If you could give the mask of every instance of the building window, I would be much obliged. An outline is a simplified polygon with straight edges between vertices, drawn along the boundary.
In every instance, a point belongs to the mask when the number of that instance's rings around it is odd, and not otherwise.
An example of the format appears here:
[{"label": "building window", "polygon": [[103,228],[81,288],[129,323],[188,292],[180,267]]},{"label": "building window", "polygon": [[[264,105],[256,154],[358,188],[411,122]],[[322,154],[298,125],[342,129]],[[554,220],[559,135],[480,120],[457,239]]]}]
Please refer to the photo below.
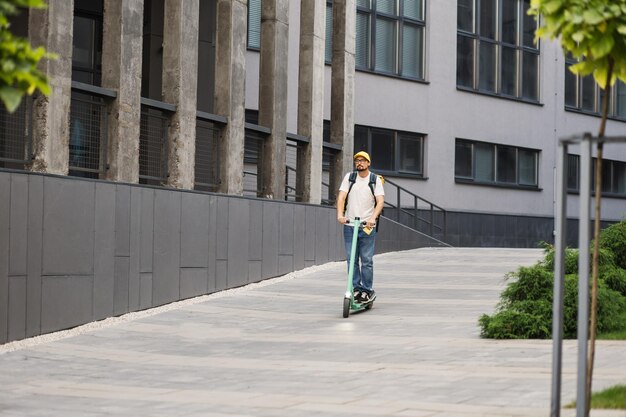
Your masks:
[{"label": "building window", "polygon": [[456,139],[455,156],[455,179],[459,182],[468,182],[484,184],[492,184],[517,187],[538,187],[538,163],[539,151],[531,149],[473,141],[462,139]]},{"label": "building window", "polygon": [[72,80],[98,86],[101,84],[101,64],[102,48],[103,26],[103,0],[97,0],[89,1],[85,0],[76,0],[74,10],[72,57]]},{"label": "building window", "polygon": [[333,28],[333,18],[332,1],[327,1],[326,4],[325,27],[325,64],[332,64],[332,50]]},{"label": "building window", "polygon": [[457,0],[457,86],[463,89],[536,102],[539,100],[539,46],[534,44],[534,35],[537,25],[533,17],[526,14],[531,0]]},{"label": "building window", "polygon": [[247,40],[248,48],[255,49],[260,49],[261,43],[261,0],[248,0],[248,27]]},{"label": "building window", "polygon": [[[565,108],[569,110],[579,111],[591,114],[598,115],[602,114],[602,109],[604,94],[604,90],[595,81],[592,75],[583,76],[577,75],[571,72],[570,67],[578,62],[569,53],[565,59]],[[623,81],[619,80],[610,88],[609,95],[608,117],[616,119],[626,120],[626,85]]]},{"label": "building window", "polygon": [[425,26],[424,9],[424,0],[357,0],[356,31],[356,69],[414,79],[424,79],[424,30]]},{"label": "building window", "polygon": [[401,174],[423,177],[423,163],[424,135],[415,133],[356,125],[354,135],[354,153],[363,150],[369,153],[372,157],[372,169],[378,172]]},{"label": "building window", "polygon": [[[626,162],[613,160],[603,159],[602,164],[602,191],[603,195],[610,196],[626,197]],[[568,174],[567,183],[568,191],[575,192],[580,192],[580,156],[568,154]],[[595,192],[595,178],[597,159],[593,158],[592,163],[591,188]]]}]

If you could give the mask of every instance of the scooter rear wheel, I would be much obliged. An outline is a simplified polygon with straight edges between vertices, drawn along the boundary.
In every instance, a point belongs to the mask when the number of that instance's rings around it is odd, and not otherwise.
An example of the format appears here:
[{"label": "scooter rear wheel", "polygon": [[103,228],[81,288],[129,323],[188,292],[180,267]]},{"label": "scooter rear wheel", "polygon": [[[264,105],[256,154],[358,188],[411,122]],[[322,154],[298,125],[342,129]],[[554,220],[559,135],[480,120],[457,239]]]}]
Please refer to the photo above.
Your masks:
[{"label": "scooter rear wheel", "polygon": [[343,318],[347,318],[349,315],[351,300],[348,298],[344,298],[343,303]]}]

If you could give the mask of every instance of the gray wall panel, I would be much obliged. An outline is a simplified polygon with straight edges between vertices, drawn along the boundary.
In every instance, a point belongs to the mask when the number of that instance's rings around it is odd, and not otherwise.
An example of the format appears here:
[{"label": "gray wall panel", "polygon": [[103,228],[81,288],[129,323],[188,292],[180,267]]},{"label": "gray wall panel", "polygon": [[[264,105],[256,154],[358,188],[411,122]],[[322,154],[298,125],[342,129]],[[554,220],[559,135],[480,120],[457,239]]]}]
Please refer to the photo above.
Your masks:
[{"label": "gray wall panel", "polygon": [[181,268],[180,293],[180,298],[182,299],[189,298],[201,295],[207,293],[207,273],[206,268]]},{"label": "gray wall panel", "polygon": [[215,291],[216,287],[216,270],[217,226],[217,197],[213,196],[209,196],[209,228],[208,232],[209,236],[208,251],[207,285],[207,291],[210,293]]},{"label": "gray wall panel", "polygon": [[115,207],[116,233],[115,256],[130,256],[130,210],[131,196],[130,187],[126,185],[118,185],[116,189],[116,205]]},{"label": "gray wall panel", "polygon": [[113,306],[114,314],[117,315],[124,314],[130,311],[129,308],[129,272],[130,258],[125,256],[116,256],[115,259],[114,286],[114,302]]},{"label": "gray wall panel", "polygon": [[115,243],[115,214],[116,188],[115,184],[96,183],[95,188],[95,209],[94,274],[93,297],[93,316],[96,321],[113,315],[114,283],[115,265],[114,261]]},{"label": "gray wall panel", "polygon": [[281,276],[287,274],[295,270],[294,269],[293,255],[279,255],[278,258],[278,274],[276,275]]},{"label": "gray wall panel", "polygon": [[228,259],[228,229],[229,207],[229,199],[225,197],[217,197],[217,203],[216,232],[216,260],[224,260]]},{"label": "gray wall panel", "polygon": [[228,261],[224,260],[216,260],[216,276],[215,291],[219,291],[227,289],[228,263]]},{"label": "gray wall panel", "polygon": [[42,275],[93,275],[95,182],[81,181],[70,182],[60,178],[52,178],[45,178],[44,197],[43,254]]},{"label": "gray wall panel", "polygon": [[42,322],[41,327],[42,332],[50,332],[70,328],[88,322],[92,320],[92,302],[93,280],[92,276],[47,276],[42,279]]},{"label": "gray wall panel", "polygon": [[248,234],[248,248],[249,252],[248,257],[250,261],[262,261],[263,257],[263,211],[264,203],[261,201],[250,201],[249,227]]},{"label": "gray wall panel", "polygon": [[208,245],[209,213],[209,200],[206,195],[189,193],[182,193],[182,200],[181,231],[181,262],[180,266],[183,268],[206,268],[208,265]]},{"label": "gray wall panel", "polygon": [[[315,229],[316,215],[316,211],[314,206],[306,206],[304,225],[305,223],[305,234],[304,238],[305,252],[304,256],[305,261],[314,261],[316,258],[315,250],[316,252],[316,236]],[[308,264],[304,263],[307,265],[311,265],[310,263]]]},{"label": "gray wall panel", "polygon": [[181,205],[181,193],[173,192],[166,190],[155,190],[154,230],[154,242],[153,301],[156,306],[175,301],[179,299],[180,265],[180,227]]},{"label": "gray wall panel", "polygon": [[153,305],[152,298],[152,273],[140,273],[140,309],[147,309]]},{"label": "gray wall panel", "polygon": [[265,202],[263,212],[263,225],[264,229],[263,236],[263,259],[262,276],[264,279],[278,275],[278,254],[279,232],[279,208],[273,203],[269,202]]},{"label": "gray wall panel", "polygon": [[9,275],[19,275],[23,276],[27,274],[27,245],[28,215],[28,177],[21,175],[12,175],[11,180],[10,203],[10,236],[8,233],[10,244]]},{"label": "gray wall panel", "polygon": [[306,235],[305,222],[306,207],[302,205],[294,205],[294,244],[293,248],[294,258],[294,270],[299,270],[305,268],[305,243],[304,245]]},{"label": "gray wall panel", "polygon": [[248,238],[250,207],[250,201],[246,199],[230,199],[228,223],[228,275],[227,284],[229,288],[240,286],[248,283]]},{"label": "gray wall panel", "polygon": [[48,184],[47,177],[30,175],[29,177],[28,192],[29,196],[28,213],[28,270],[26,286],[27,308],[26,336],[29,337],[41,334],[41,314],[42,292],[41,272],[42,270],[42,256],[43,234],[44,226],[43,221],[44,215],[43,211],[44,205],[44,184]]},{"label": "gray wall panel", "polygon": [[330,259],[331,261],[344,260],[345,258],[345,249],[343,241],[343,230],[342,226],[336,220],[336,216],[331,216],[330,222],[331,222],[329,238],[329,245]]},{"label": "gray wall panel", "polygon": [[135,187],[129,187],[131,192],[130,201],[130,226],[129,249],[129,310],[132,311],[139,309],[141,304],[140,295],[141,279],[140,280],[141,269],[141,221],[142,217],[141,188]]},{"label": "gray wall panel", "polygon": [[9,241],[10,219],[10,183],[12,179],[13,175],[1,175],[0,178],[0,345],[7,342],[8,311],[9,291],[8,267],[9,261]]},{"label": "gray wall panel", "polygon": [[7,341],[19,340],[27,337],[27,284],[26,277],[20,276],[15,276],[13,277],[9,277],[8,288],[8,318]]},{"label": "gray wall panel", "polygon": [[279,221],[278,225],[279,229],[279,246],[278,251],[279,255],[293,255],[294,251],[294,205],[290,205],[280,204],[278,208],[279,210]]},{"label": "gray wall panel", "polygon": [[327,210],[320,208],[316,208],[315,213],[315,234],[316,240],[315,245],[316,251],[314,260],[316,264],[325,263],[329,261],[329,250],[328,241],[330,238],[330,232],[329,219]]},{"label": "gray wall panel", "polygon": [[248,278],[249,282],[258,282],[262,280],[262,261],[251,261],[249,262],[248,273]]},{"label": "gray wall panel", "polygon": [[147,188],[141,188],[140,207],[141,216],[140,223],[140,273],[152,273],[153,269],[153,254],[154,232],[154,190]]}]

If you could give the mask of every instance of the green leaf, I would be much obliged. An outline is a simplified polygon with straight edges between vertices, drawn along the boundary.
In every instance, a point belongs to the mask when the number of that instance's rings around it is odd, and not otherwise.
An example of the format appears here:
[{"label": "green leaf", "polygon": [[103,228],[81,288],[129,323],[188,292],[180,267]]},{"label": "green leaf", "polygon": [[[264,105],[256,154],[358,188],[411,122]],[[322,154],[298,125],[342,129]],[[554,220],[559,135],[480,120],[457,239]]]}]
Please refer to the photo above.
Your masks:
[{"label": "green leaf", "polygon": [[604,16],[596,9],[586,9],[583,13],[583,17],[585,22],[590,25],[595,25],[605,20]]},{"label": "green leaf", "polygon": [[621,24],[623,25],[619,25],[617,28],[618,33],[623,34],[621,35],[626,35],[626,24]]},{"label": "green leaf", "polygon": [[6,108],[9,113],[13,113],[19,105],[21,101],[23,94],[21,90],[11,87],[5,86],[0,88],[0,98],[4,104]]},{"label": "green leaf", "polygon": [[609,36],[603,36],[596,39],[595,42],[590,45],[590,51],[592,55],[593,59],[598,59],[604,57],[610,53],[615,43],[614,37]]},{"label": "green leaf", "polygon": [[605,67],[601,68],[597,68],[593,73],[593,76],[596,82],[600,88],[605,89],[607,81],[608,71],[609,70]]},{"label": "green leaf", "polygon": [[546,14],[553,14],[557,12],[562,6],[564,1],[560,0],[548,0],[543,3],[543,13]]},{"label": "green leaf", "polygon": [[571,37],[574,41],[579,43],[583,41],[585,37],[585,32],[583,31],[577,31],[579,32],[575,32]]},{"label": "green leaf", "polygon": [[594,70],[595,68],[592,61],[581,61],[569,67],[572,73],[580,75],[583,76],[591,74]]}]

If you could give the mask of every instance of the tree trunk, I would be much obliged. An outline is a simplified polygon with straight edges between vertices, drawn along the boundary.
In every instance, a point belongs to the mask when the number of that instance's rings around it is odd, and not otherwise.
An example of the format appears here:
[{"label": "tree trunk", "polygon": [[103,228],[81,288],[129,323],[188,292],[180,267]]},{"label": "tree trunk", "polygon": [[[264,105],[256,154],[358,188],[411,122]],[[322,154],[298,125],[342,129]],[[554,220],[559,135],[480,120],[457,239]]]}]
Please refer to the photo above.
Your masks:
[{"label": "tree trunk", "polygon": [[602,105],[602,116],[600,128],[598,135],[597,152],[597,160],[595,174],[595,199],[594,222],[594,240],[592,264],[592,282],[591,295],[590,318],[589,348],[587,362],[586,401],[586,409],[585,416],[589,417],[591,405],[592,380],[595,350],[597,327],[597,297],[598,279],[599,257],[600,224],[601,212],[602,178],[603,138],[605,135],[605,131],[608,112],[609,96],[614,63],[613,59],[609,58],[609,65],[606,84],[604,88],[605,92]]}]

